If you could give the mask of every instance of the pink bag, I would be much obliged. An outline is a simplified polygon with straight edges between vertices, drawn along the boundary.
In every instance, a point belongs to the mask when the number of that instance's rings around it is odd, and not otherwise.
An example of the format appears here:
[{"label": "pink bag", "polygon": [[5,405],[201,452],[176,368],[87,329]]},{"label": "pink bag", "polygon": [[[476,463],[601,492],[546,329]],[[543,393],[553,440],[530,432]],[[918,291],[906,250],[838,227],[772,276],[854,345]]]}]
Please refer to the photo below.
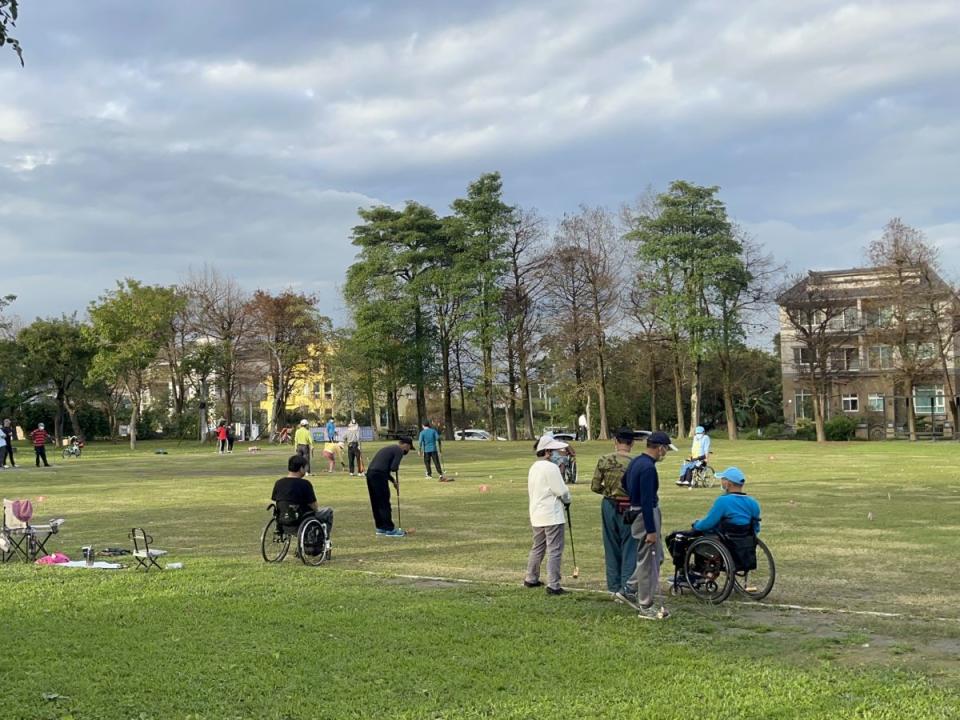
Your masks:
[{"label": "pink bag", "polygon": [[29,522],[33,514],[33,508],[30,500],[14,500],[12,506],[12,512],[17,519],[23,522]]},{"label": "pink bag", "polygon": [[63,553],[56,552],[50,555],[45,556],[36,560],[36,564],[41,565],[47,565],[60,564],[70,562],[70,559]]}]

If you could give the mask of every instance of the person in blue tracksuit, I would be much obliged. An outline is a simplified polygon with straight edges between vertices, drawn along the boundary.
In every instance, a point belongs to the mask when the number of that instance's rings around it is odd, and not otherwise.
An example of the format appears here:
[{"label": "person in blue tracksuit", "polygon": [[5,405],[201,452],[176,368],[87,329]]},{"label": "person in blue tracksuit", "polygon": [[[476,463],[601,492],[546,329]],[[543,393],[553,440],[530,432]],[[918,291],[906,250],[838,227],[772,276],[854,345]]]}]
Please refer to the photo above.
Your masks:
[{"label": "person in blue tracksuit", "polygon": [[752,527],[755,534],[760,532],[761,513],[760,506],[757,500],[742,491],[746,478],[742,471],[735,467],[730,467],[715,475],[721,482],[723,493],[716,500],[706,516],[693,522],[693,529],[705,533],[716,532],[724,524]]},{"label": "person in blue tracksuit", "polygon": [[440,476],[441,481],[445,481],[445,479],[440,462],[439,453],[441,441],[440,436],[436,429],[432,427],[430,421],[428,420],[423,422],[423,426],[418,438],[418,451],[423,457],[426,470],[426,477],[432,479],[431,468],[431,460],[433,461]]},{"label": "person in blue tracksuit", "polygon": [[691,486],[691,481],[692,473],[695,468],[705,463],[709,460],[711,439],[703,427],[698,425],[695,429],[691,447],[691,453],[680,469],[677,485],[686,486]]}]

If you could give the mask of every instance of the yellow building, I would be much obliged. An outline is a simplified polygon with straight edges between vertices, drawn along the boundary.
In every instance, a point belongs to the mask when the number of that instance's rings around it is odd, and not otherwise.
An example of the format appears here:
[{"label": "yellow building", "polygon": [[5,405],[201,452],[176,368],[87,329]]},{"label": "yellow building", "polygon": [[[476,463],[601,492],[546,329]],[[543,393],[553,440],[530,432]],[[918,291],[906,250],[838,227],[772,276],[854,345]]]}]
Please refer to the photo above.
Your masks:
[{"label": "yellow building", "polygon": [[[308,366],[302,365],[294,370],[300,377],[295,382],[286,404],[288,422],[293,426],[303,415],[311,415],[323,419],[334,414],[336,399],[332,381],[326,377],[326,367],[320,355],[315,349],[311,348],[312,358]],[[274,395],[272,381],[269,377],[264,379],[263,383],[266,388],[266,398],[260,404],[260,408],[266,413],[268,427],[273,428],[274,424],[273,409]]]}]

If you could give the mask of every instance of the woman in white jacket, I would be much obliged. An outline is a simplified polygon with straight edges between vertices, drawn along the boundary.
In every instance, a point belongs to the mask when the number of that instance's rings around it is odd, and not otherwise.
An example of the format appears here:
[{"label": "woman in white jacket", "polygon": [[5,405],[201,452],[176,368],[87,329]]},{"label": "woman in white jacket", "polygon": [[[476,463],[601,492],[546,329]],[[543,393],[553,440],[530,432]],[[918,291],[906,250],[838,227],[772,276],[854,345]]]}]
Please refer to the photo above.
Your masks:
[{"label": "woman in white jacket", "polygon": [[528,475],[528,487],[530,520],[533,531],[533,540],[523,586],[531,588],[544,586],[540,579],[541,565],[545,554],[547,558],[547,580],[546,591],[548,595],[561,595],[567,592],[560,584],[561,561],[564,544],[564,506],[569,505],[571,498],[568,488],[564,483],[559,468],[548,457],[550,451],[566,448],[567,444],[545,434],[539,440],[536,446],[537,459],[530,468]]}]

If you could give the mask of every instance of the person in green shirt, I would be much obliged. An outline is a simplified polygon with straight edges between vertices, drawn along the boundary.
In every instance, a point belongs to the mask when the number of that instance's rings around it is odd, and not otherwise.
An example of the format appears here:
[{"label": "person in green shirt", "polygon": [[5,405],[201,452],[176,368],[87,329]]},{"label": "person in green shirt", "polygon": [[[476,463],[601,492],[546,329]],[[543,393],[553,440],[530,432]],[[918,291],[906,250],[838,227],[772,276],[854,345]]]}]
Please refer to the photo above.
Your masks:
[{"label": "person in green shirt", "polygon": [[599,458],[591,483],[591,490],[603,496],[601,503],[601,525],[604,550],[607,588],[610,593],[615,593],[623,587],[635,569],[637,541],[632,535],[630,526],[623,523],[622,512],[629,507],[629,499],[622,485],[622,479],[632,457],[631,453],[635,437],[632,429],[624,427],[616,431],[614,451]]},{"label": "person in green shirt", "polygon": [[295,433],[294,442],[296,448],[296,452],[304,458],[306,462],[306,474],[309,475],[311,468],[310,463],[312,452],[313,439],[308,427],[308,420],[302,419]]}]

